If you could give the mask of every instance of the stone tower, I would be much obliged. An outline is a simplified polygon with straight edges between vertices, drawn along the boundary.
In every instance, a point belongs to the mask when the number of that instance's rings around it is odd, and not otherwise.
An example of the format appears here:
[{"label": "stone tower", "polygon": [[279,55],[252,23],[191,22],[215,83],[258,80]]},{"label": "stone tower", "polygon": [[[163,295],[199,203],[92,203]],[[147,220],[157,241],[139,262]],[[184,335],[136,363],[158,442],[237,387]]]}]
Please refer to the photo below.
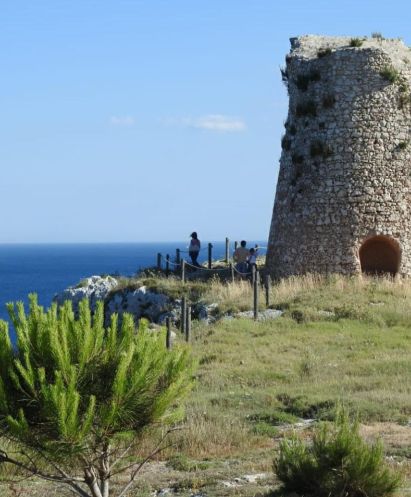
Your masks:
[{"label": "stone tower", "polygon": [[410,203],[411,171],[411,50],[399,40],[386,40],[379,36],[368,39],[313,36],[309,35],[291,39],[291,51],[286,57],[286,66],[282,73],[289,92],[289,108],[282,144],[282,152],[267,254],[267,268],[274,278],[310,272],[351,274],[360,272],[411,275],[411,207]]}]

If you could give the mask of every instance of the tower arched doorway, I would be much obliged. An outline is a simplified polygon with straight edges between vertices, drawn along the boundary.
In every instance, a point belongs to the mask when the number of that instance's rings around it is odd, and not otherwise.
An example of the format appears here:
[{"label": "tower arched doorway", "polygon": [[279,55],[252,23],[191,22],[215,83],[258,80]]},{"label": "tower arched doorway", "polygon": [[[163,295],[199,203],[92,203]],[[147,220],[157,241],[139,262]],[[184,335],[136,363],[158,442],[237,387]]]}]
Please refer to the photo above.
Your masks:
[{"label": "tower arched doorway", "polygon": [[399,269],[401,258],[401,251],[398,243],[393,239],[387,236],[379,235],[366,239],[360,248],[359,254],[362,273],[374,275],[381,275],[388,274],[395,276]]}]

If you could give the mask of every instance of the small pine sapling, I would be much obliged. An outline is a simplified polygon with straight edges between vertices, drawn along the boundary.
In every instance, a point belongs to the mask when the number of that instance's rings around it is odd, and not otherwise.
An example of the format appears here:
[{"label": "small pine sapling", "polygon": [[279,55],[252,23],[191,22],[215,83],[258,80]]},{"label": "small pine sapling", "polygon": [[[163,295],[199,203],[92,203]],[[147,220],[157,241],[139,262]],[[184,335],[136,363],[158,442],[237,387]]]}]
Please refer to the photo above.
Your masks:
[{"label": "small pine sapling", "polygon": [[[189,390],[192,380],[193,362],[186,347],[174,347],[172,351],[166,350],[164,337],[148,331],[143,322],[136,331],[132,316],[124,313],[120,326],[117,315],[112,315],[109,327],[104,326],[103,302],[98,302],[93,316],[87,300],[80,302],[78,318],[74,315],[70,301],[59,308],[54,304],[46,312],[39,306],[35,295],[30,295],[30,314],[26,314],[22,303],[8,305],[8,310],[16,332],[17,340],[15,348],[11,343],[7,323],[0,320],[0,420],[1,436],[18,448],[19,456],[0,449],[0,463],[15,464],[23,474],[32,475],[66,485],[80,497],[109,497],[111,477],[127,470],[128,479],[118,491],[116,497],[124,497],[132,486],[143,463],[130,465],[130,457],[145,428],[159,422],[173,423],[181,417],[181,410],[177,404]],[[127,455],[128,463],[123,462]]]}]

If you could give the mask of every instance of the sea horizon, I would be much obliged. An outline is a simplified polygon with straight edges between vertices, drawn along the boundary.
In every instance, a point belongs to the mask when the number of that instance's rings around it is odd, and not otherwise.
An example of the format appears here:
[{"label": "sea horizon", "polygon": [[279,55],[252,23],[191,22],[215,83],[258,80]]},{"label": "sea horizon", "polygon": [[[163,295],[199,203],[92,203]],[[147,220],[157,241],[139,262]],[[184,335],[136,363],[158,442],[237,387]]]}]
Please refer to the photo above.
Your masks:
[{"label": "sea horizon", "polygon": [[[21,301],[27,304],[28,293],[37,293],[40,304],[46,307],[52,303],[54,296],[70,286],[75,286],[80,280],[95,275],[111,275],[132,276],[146,268],[155,266],[157,261],[157,254],[162,253],[164,259],[168,253],[172,261],[176,254],[176,248],[180,249],[183,257],[188,257],[187,251],[189,240],[184,241],[158,242],[86,242],[0,243],[0,319],[8,319],[5,303]],[[199,259],[201,263],[206,260],[208,255],[207,244],[213,243],[213,259],[221,259],[225,253],[225,241],[202,242],[202,248]],[[267,242],[251,241],[247,245],[252,246],[256,243],[262,245]],[[230,255],[234,248],[234,241],[230,241]]]}]

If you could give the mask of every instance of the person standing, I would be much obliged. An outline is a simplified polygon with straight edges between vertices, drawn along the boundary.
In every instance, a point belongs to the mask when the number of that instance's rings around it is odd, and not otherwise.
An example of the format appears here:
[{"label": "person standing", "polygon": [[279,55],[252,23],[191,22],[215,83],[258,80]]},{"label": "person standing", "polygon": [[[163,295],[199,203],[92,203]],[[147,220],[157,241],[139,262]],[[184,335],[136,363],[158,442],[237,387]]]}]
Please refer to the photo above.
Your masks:
[{"label": "person standing", "polygon": [[249,254],[249,252],[247,248],[246,247],[246,242],[247,241],[243,240],[240,243],[240,247],[239,247],[235,250],[233,254],[233,258],[236,264],[235,266],[236,270],[240,273],[246,273],[247,271],[247,258]]},{"label": "person standing", "polygon": [[197,267],[201,267],[197,261],[201,246],[200,240],[198,239],[197,232],[192,232],[191,237],[191,239],[189,247],[189,255],[192,261],[192,264]]},{"label": "person standing", "polygon": [[247,259],[248,266],[248,270],[251,274],[254,268],[257,272],[257,259],[259,248],[256,244],[255,248],[251,248],[249,252]]}]

